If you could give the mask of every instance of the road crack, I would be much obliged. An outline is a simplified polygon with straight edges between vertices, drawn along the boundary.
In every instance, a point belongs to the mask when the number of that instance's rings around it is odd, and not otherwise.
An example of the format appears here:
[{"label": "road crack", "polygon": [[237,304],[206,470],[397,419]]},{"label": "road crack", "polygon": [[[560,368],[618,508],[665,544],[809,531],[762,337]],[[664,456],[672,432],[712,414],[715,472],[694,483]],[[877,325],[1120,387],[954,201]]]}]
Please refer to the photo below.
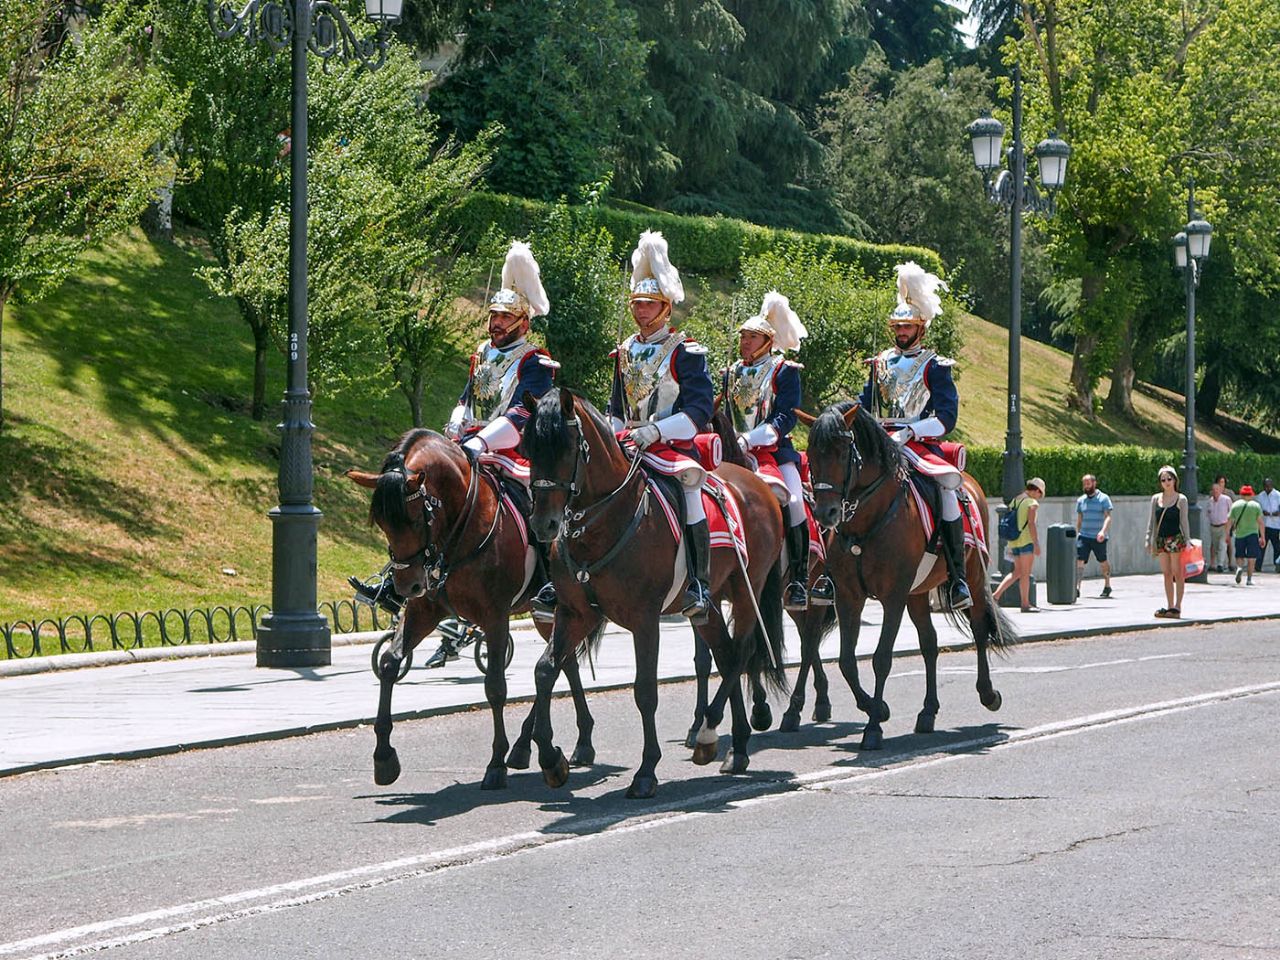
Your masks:
[{"label": "road crack", "polygon": [[1031,852],[1012,860],[973,864],[976,868],[1003,867],[1036,863],[1045,858],[1070,854],[1090,844],[1118,839],[1155,829],[1155,826],[1147,825],[1110,833],[1080,838],[1063,847]]}]

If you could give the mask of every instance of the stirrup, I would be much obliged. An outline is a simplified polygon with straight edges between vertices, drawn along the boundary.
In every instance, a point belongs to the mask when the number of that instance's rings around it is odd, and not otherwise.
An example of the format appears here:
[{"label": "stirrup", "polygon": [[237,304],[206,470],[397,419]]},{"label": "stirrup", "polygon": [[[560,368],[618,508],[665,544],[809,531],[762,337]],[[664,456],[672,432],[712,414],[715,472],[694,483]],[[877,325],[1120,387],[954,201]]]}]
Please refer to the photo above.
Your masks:
[{"label": "stirrup", "polygon": [[684,594],[684,603],[680,613],[689,619],[692,625],[703,625],[708,622],[711,604],[709,592],[700,581],[691,580]]},{"label": "stirrup", "polygon": [[784,609],[790,612],[802,612],[808,609],[810,598],[804,583],[798,580],[792,580],[786,587],[784,603]]},{"label": "stirrup", "polygon": [[821,574],[815,580],[813,584],[809,589],[809,605],[814,606],[831,606],[834,602],[834,585],[830,577],[825,574]]},{"label": "stirrup", "polygon": [[947,590],[947,598],[949,607],[952,611],[959,612],[970,608],[974,604],[966,582],[958,579],[949,583]]},{"label": "stirrup", "polygon": [[553,582],[549,580],[534,596],[530,601],[531,609],[531,614],[534,620],[541,622],[553,622],[556,608],[558,601]]}]

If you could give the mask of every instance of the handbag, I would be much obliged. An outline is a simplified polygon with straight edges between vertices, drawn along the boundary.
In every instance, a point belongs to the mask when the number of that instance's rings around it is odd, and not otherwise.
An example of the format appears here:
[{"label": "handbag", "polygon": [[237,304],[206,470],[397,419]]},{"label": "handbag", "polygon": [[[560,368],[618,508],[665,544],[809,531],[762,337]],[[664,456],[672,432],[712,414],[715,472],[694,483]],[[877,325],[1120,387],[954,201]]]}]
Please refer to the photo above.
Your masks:
[{"label": "handbag", "polygon": [[1187,578],[1199,577],[1205,570],[1205,564],[1202,541],[1198,539],[1190,539],[1180,554],[1180,560]]}]

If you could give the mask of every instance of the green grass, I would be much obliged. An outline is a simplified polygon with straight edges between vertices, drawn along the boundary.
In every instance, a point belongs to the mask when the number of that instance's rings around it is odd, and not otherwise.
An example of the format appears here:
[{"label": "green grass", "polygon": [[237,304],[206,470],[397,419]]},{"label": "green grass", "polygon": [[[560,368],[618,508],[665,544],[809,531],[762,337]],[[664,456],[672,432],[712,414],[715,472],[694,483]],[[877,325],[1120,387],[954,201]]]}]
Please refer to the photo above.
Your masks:
[{"label": "green grass", "polygon": [[[154,244],[135,231],[86,257],[81,271],[52,296],[34,305],[10,304],[3,328],[6,425],[0,436],[0,623],[44,617],[270,602],[271,528],[265,514],[276,502],[278,400],[283,390],[283,360],[272,351],[267,396],[272,405],[267,422],[255,422],[247,415],[252,375],[252,338],[230,302],[213,298],[193,273],[204,260],[197,238],[183,237],[177,245]],[[371,571],[383,561],[385,546],[366,522],[368,496],[341,476],[351,466],[373,468],[409,424],[408,407],[398,393],[315,397],[315,501],[324,514],[319,541],[320,599],[346,598],[346,574]],[[1166,448],[1173,463],[1181,443],[1181,415],[1166,404],[1138,395],[1139,422],[1088,419],[1065,410],[1070,356],[1028,340],[1024,347],[1024,444],[1030,447],[1068,442],[1125,443]],[[962,428],[969,443],[1003,446],[1007,337],[1002,329],[972,317],[961,362]],[[455,360],[438,371],[428,393],[425,414],[429,426],[443,422],[465,378],[466,350],[459,346]],[[691,297],[728,288],[723,280],[690,278]],[[1209,430],[1199,437],[1206,450],[1226,447],[1224,438]],[[483,290],[473,295],[479,317]]]}]

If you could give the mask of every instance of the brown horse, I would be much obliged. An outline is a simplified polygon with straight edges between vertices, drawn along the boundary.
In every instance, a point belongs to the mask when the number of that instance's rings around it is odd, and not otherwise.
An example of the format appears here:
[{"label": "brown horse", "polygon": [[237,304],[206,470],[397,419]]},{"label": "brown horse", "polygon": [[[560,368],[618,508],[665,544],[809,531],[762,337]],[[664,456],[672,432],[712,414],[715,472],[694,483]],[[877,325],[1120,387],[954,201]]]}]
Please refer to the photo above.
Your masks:
[{"label": "brown horse", "polygon": [[[845,402],[828,408],[816,421],[809,437],[808,453],[819,522],[836,530],[828,557],[828,571],[834,580],[841,635],[840,666],[860,709],[869,714],[860,748],[879,749],[882,739],[882,722],[890,718],[883,691],[891,668],[893,646],[905,609],[916,626],[926,671],[926,696],[915,726],[916,733],[932,733],[939,706],[936,687],[937,637],[930,618],[929,592],[946,579],[945,562],[938,556],[922,580],[917,575],[925,558],[927,543],[915,499],[908,492],[907,468],[897,444],[860,404]],[[985,564],[978,549],[966,550],[966,577],[974,597],[966,619],[948,612],[951,622],[966,627],[974,638],[978,657],[977,689],[981,703],[994,712],[1003,700],[992,684],[988,661],[988,646],[999,652],[1018,641],[1013,627],[991,596]],[[863,606],[868,598],[878,598],[885,612],[879,641],[872,660],[875,677],[874,694],[869,696],[859,685],[855,649]],[[987,516],[985,496],[976,481],[965,473],[962,485],[981,519]]]},{"label": "brown horse", "polygon": [[[559,671],[604,617],[632,632],[636,661],[635,700],[642,717],[644,740],[643,758],[626,796],[647,799],[657,791],[656,765],[661,755],[655,723],[660,614],[675,605],[684,581],[683,562],[677,570],[679,544],[646,476],[623,450],[612,429],[588,402],[565,389],[546,393],[533,407],[521,447],[532,464],[534,503],[532,526],[535,536],[557,543],[552,572],[558,599],[551,644],[536,668],[537,694],[534,734],[544,775],[549,786],[563,786],[569,770],[552,737],[548,695]],[[708,764],[718,753],[717,728],[727,700],[732,706],[733,744],[721,772],[740,773],[748,767],[747,744],[750,734],[740,683],[743,669],[756,673],[762,682],[783,690],[781,570],[778,560],[783,542],[782,517],[776,500],[758,476],[728,465],[720,471],[741,509],[749,559],[745,571],[735,549],[712,550],[710,588],[714,602],[707,624],[695,628],[715,656],[723,682],[707,709],[694,753],[695,763]],[[731,603],[733,628],[731,636],[718,605],[725,598]]]},{"label": "brown horse", "polygon": [[[374,758],[375,783],[392,784],[400,774],[399,758],[390,743],[392,689],[400,675],[403,658],[446,617],[459,616],[480,626],[487,640],[490,666],[485,678],[485,693],[492,711],[494,732],[491,757],[481,785],[484,790],[506,787],[508,742],[503,715],[508,690],[504,670],[511,614],[527,607],[533,561],[517,520],[501,502],[498,481],[456,443],[433,431],[419,429],[407,432],[383,462],[380,474],[351,470],[346,473],[356,484],[374,490],[369,518],[386,535],[396,591],[407,599],[396,639],[382,652],[377,669],[380,685]],[[595,761],[590,732],[593,726],[575,658],[564,663],[577,711],[579,738],[571,763],[586,765]],[[528,767],[533,720],[532,710],[511,753],[510,767]]]},{"label": "brown horse", "polygon": [[[808,678],[812,672],[815,688],[814,721],[824,722],[830,719],[831,711],[827,681],[820,654],[821,640],[836,624],[835,607],[810,605],[805,611],[788,611],[800,634],[801,654],[799,672],[779,728],[781,732],[797,732],[805,703]],[[693,722],[686,737],[686,745],[694,748],[707,706],[712,659],[710,651],[695,632],[695,670],[697,693]],[[712,431],[720,436],[724,462],[749,470],[753,469],[739,445],[728,415],[719,403],[711,422]],[[757,731],[767,731],[772,724],[772,713],[765,688],[752,680],[753,705],[750,718],[752,728]],[[823,562],[810,559],[810,585],[825,572]],[[813,417],[808,415],[807,423],[812,423]],[[784,552],[782,563],[788,562]]]}]

